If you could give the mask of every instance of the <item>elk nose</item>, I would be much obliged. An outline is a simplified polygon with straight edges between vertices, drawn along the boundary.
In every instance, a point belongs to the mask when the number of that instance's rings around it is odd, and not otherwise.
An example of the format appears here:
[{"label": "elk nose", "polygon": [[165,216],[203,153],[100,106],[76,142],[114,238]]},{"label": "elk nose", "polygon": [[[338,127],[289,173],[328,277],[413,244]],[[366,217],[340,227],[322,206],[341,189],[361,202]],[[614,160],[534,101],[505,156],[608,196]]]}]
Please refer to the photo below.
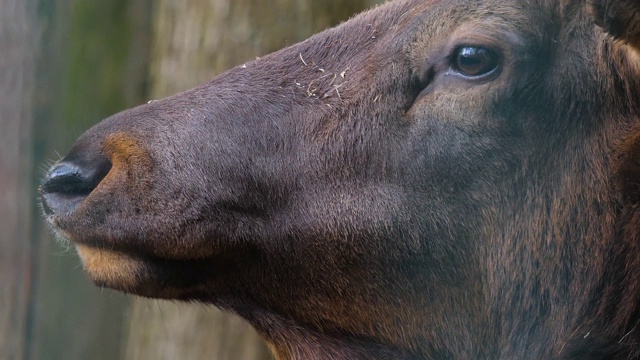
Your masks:
[{"label": "elk nose", "polygon": [[111,163],[105,158],[88,162],[64,160],[51,168],[43,180],[40,190],[42,197],[42,203],[45,214],[50,215],[57,213],[67,213],[73,211],[97,186],[100,182],[107,174],[111,168]]}]

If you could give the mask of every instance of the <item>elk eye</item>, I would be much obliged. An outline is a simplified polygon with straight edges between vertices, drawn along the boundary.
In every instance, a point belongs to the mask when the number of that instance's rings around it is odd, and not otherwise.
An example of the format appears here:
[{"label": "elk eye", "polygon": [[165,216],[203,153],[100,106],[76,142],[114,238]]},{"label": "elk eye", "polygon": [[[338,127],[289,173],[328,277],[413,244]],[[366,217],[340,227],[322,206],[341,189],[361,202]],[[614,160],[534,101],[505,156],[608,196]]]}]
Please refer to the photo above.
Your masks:
[{"label": "elk eye", "polygon": [[454,55],[452,67],[463,76],[472,77],[480,77],[491,74],[498,68],[499,62],[499,57],[494,51],[483,47],[469,46],[464,46],[457,49]]}]

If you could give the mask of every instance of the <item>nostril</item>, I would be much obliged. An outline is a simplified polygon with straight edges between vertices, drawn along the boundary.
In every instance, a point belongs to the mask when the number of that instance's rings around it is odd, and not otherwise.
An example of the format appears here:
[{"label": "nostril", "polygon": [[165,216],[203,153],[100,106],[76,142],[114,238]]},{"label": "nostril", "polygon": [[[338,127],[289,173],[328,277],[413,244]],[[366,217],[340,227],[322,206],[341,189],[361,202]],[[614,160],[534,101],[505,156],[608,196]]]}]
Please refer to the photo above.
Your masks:
[{"label": "nostril", "polygon": [[91,190],[91,184],[80,172],[78,168],[71,164],[61,163],[54,166],[47,175],[42,185],[42,191],[45,193],[62,193],[71,195],[74,194],[88,194]]},{"label": "nostril", "polygon": [[70,161],[63,161],[53,166],[49,171],[43,180],[41,190],[44,210],[48,214],[71,210],[93,191],[107,174],[111,168],[111,164],[106,158],[95,161],[85,163]]}]

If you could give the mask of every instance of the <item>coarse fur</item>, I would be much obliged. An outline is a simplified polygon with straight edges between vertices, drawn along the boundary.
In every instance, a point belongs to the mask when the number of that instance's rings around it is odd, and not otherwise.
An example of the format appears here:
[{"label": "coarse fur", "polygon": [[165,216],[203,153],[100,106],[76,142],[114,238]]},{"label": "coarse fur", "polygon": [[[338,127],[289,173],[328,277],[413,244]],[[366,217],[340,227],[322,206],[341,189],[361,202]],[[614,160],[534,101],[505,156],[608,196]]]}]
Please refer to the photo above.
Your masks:
[{"label": "coarse fur", "polygon": [[[89,130],[45,179],[42,189],[46,217],[57,233],[76,244],[88,275],[96,284],[148,297],[201,301],[232,311],[250,322],[265,338],[279,359],[640,359],[640,3],[636,0],[395,0],[293,46],[231,70],[195,89],[114,115]],[[486,49],[497,66],[476,76],[456,64],[460,49]]]}]

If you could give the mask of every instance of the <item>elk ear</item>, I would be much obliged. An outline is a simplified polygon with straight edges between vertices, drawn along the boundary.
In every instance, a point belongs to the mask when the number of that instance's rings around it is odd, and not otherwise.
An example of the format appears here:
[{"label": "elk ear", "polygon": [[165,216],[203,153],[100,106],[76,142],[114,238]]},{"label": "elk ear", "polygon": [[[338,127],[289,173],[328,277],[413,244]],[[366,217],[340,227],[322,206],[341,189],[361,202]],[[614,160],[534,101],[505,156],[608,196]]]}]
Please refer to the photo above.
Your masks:
[{"label": "elk ear", "polygon": [[636,49],[640,51],[640,0],[590,0],[594,18],[596,23],[616,39],[626,42]]}]

